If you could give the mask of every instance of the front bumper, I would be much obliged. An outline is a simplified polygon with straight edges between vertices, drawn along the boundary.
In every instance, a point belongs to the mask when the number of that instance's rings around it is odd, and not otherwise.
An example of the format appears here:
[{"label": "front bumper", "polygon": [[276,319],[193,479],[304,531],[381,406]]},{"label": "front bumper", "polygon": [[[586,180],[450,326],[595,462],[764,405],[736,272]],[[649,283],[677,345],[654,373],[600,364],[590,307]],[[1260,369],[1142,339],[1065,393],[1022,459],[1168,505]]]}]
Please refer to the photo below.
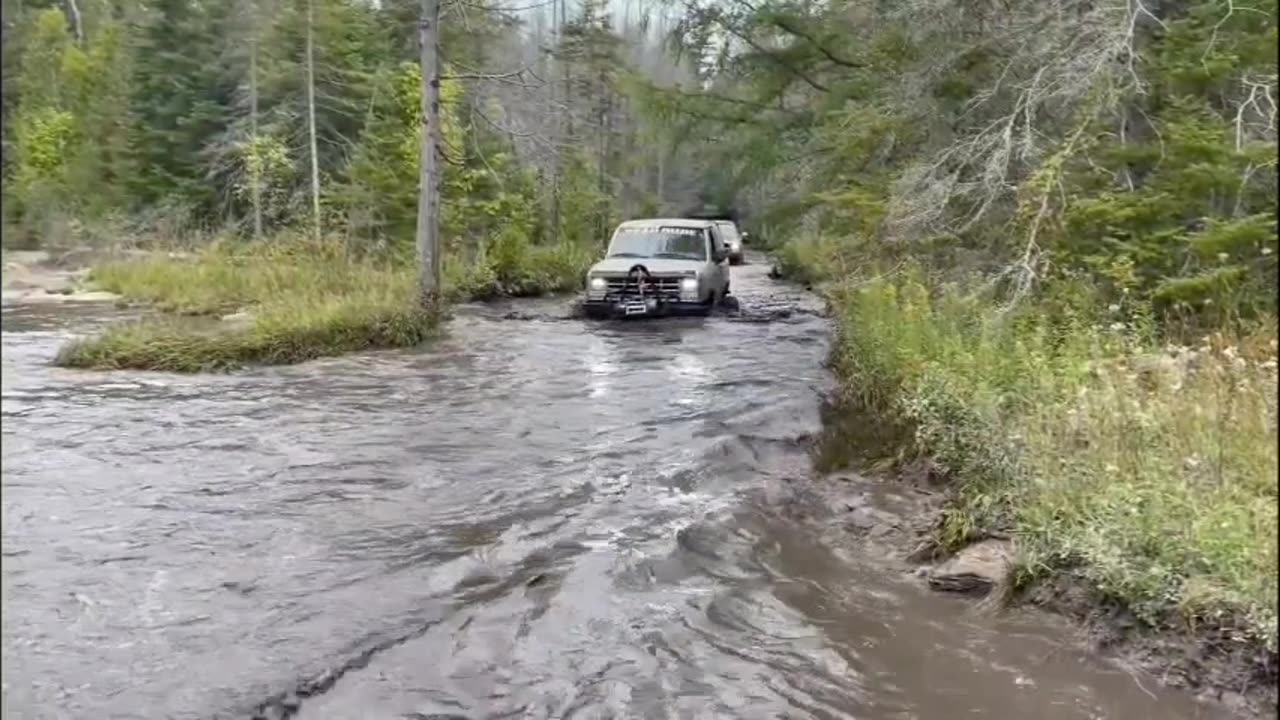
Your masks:
[{"label": "front bumper", "polygon": [[686,315],[705,315],[708,309],[705,303],[682,300],[670,297],[665,298],[652,296],[642,298],[616,295],[611,295],[601,298],[585,297],[581,304],[587,316],[616,318],[639,317],[660,317]]}]

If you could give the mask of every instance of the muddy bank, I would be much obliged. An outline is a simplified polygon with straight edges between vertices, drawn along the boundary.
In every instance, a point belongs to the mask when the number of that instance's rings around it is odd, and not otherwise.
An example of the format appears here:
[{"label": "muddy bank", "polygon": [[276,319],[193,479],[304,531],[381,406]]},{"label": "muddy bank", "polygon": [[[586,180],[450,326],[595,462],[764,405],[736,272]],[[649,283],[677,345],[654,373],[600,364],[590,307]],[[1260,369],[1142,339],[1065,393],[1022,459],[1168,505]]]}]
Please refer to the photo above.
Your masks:
[{"label": "muddy bank", "polygon": [[[868,468],[914,501],[898,517],[872,522],[870,532],[856,519],[836,524],[837,542],[860,548],[873,536],[877,551],[890,554],[901,567],[935,593],[961,598],[977,612],[1035,612],[1065,619],[1076,628],[1077,640],[1073,652],[1119,668],[1147,678],[1147,683],[1185,691],[1243,717],[1277,717],[1277,653],[1258,642],[1244,640],[1245,632],[1208,622],[1194,629],[1174,623],[1153,627],[1116,602],[1097,593],[1088,582],[1066,571],[1024,587],[1015,587],[1016,545],[1007,536],[981,537],[959,551],[948,554],[937,546],[936,534],[956,483],[928,459],[900,460],[893,449],[902,446],[905,430],[862,410],[826,406],[824,434],[815,445],[815,458],[828,470],[838,467]],[[853,509],[859,493],[849,482],[850,470],[831,472],[826,504]]]},{"label": "muddy bank", "polygon": [[97,302],[111,302],[119,300],[118,296],[111,293],[93,290],[86,285],[90,264],[101,255],[89,250],[54,253],[44,251],[4,251],[3,256],[3,270],[0,282],[0,296],[5,302],[20,303]]}]

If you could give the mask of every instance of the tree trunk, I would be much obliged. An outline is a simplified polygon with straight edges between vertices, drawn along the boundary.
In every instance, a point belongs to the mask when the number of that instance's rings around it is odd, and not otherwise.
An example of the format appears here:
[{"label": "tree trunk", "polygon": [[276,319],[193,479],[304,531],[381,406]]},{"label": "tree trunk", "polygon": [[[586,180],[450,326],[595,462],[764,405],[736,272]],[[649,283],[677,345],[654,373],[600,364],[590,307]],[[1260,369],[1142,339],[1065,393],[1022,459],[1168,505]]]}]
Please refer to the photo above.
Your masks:
[{"label": "tree trunk", "polygon": [[657,162],[656,193],[659,210],[659,215],[661,215],[665,206],[665,171],[666,145],[664,141],[664,136],[660,134],[657,144]]},{"label": "tree trunk", "polygon": [[66,0],[69,21],[77,45],[83,46],[85,40],[81,13],[76,0]]},{"label": "tree trunk", "polygon": [[[553,82],[547,84],[548,97],[552,100],[551,112],[556,113],[555,146],[555,156],[553,164],[551,221],[551,233],[555,242],[561,242],[561,183],[564,163],[565,131],[564,112],[556,110],[554,106],[556,98],[556,87]],[[563,27],[557,14],[557,9],[553,4],[552,11],[553,34],[554,38],[552,47],[559,47],[563,52]],[[562,55],[556,62],[564,62]],[[566,0],[560,0],[561,4]]]},{"label": "tree trunk", "polygon": [[[603,199],[610,196],[608,179],[609,161],[609,144],[611,129],[611,113],[612,107],[607,78],[607,69],[602,60],[598,72],[599,93],[598,128],[599,136],[598,159],[598,191]],[[596,214],[596,228],[597,240],[604,237],[608,231],[606,218],[602,207]]]},{"label": "tree trunk", "polygon": [[420,300],[424,307],[431,308],[438,302],[441,285],[441,251],[439,237],[440,177],[439,156],[441,141],[440,110],[439,30],[440,0],[422,0],[420,26],[421,106],[422,124],[420,158],[420,190],[416,234],[416,246],[419,263],[419,284]]},{"label": "tree trunk", "polygon": [[572,99],[572,82],[571,61],[568,57],[564,46],[565,30],[567,26],[567,15],[566,6],[567,0],[561,0],[560,7],[560,23],[561,31],[560,36],[563,71],[563,99],[565,126],[565,135],[562,139],[562,148],[571,146],[573,132]]},{"label": "tree trunk", "polygon": [[262,159],[256,156],[260,150],[258,142],[259,125],[257,71],[258,49],[257,24],[256,12],[251,14],[251,33],[249,78],[251,137],[251,147],[254,154],[250,180],[255,240],[261,240],[263,233],[261,198]]},{"label": "tree trunk", "polygon": [[320,240],[322,233],[320,210],[320,181],[319,177],[315,106],[314,41],[314,0],[307,0],[306,56],[307,109],[310,158],[310,171],[313,236],[316,241]]}]

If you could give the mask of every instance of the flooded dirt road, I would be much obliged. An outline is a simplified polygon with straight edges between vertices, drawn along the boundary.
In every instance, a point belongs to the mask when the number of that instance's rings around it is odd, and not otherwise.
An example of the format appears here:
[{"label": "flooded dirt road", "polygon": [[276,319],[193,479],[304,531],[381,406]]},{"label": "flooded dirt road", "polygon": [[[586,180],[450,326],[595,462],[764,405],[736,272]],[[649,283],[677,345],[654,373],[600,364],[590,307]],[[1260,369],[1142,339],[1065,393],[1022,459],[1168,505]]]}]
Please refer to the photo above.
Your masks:
[{"label": "flooded dirt road", "polygon": [[112,317],[104,306],[5,306],[3,344],[3,669],[5,718],[208,718],[266,716],[334,720],[420,718],[1005,718],[1159,720],[1220,717],[1219,711],[1081,653],[1065,629],[1035,616],[984,617],[963,601],[929,593],[884,546],[837,532],[845,512],[863,503],[889,515],[911,505],[910,491],[865,480],[845,480],[848,507],[833,507],[828,480],[811,480],[804,439],[818,431],[828,330],[813,299],[772,283],[755,263],[734,270],[734,288],[748,317],[605,324],[565,319],[563,302],[460,309],[447,339],[417,351],[381,353],[223,376],[80,373],[47,365],[61,341]]}]

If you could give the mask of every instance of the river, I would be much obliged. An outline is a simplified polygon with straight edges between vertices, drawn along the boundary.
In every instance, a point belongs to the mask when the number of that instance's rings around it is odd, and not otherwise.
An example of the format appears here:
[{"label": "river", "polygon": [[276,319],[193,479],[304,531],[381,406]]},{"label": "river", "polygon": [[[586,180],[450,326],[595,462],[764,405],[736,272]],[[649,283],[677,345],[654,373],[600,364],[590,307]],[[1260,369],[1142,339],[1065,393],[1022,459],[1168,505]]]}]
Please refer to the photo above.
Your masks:
[{"label": "river", "polygon": [[[5,305],[3,320],[3,702],[5,718],[372,718],[855,718],[859,720],[982,718],[1165,720],[1226,717],[1224,712],[1087,653],[1068,627],[1033,613],[982,614],[967,601],[930,593],[886,545],[848,540],[824,479],[811,477],[806,439],[819,433],[829,329],[813,297],[770,281],[758,259],[733,271],[745,316],[605,324],[570,319],[557,300],[459,309],[445,338],[417,351],[372,354],[216,376],[74,372],[48,365],[59,344],[120,315],[102,305]],[[841,491],[889,516],[911,505],[909,489],[853,477]]]}]

